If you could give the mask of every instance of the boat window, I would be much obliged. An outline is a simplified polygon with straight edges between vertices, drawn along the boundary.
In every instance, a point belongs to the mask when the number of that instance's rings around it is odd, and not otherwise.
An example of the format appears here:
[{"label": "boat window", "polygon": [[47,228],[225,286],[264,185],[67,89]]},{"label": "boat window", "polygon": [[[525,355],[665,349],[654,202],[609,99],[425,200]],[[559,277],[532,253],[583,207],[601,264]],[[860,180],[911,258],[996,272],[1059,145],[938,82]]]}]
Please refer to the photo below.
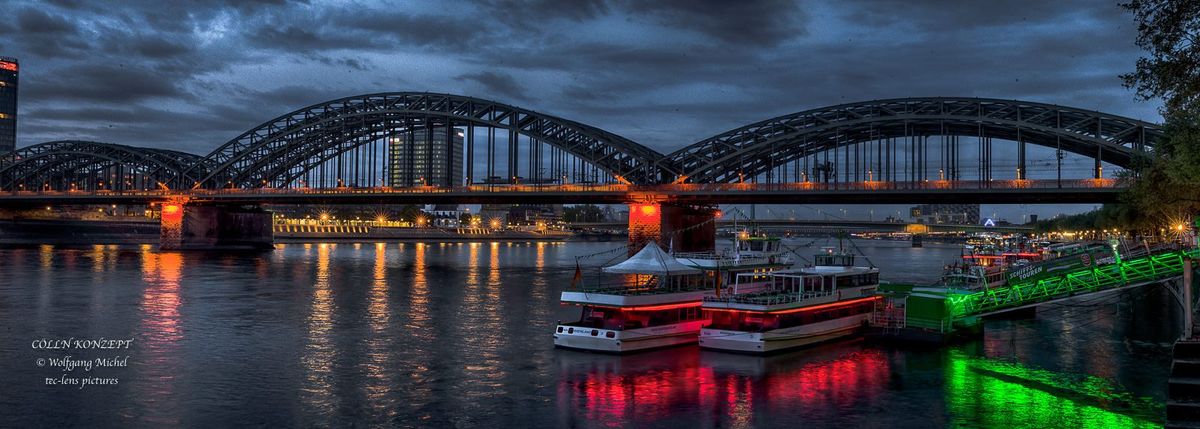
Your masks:
[{"label": "boat window", "polygon": [[870,273],[842,276],[838,276],[837,283],[838,288],[856,287],[860,286],[873,285],[878,283],[878,273]]},{"label": "boat window", "polygon": [[581,326],[602,329],[621,329],[626,320],[622,311],[616,308],[603,308],[584,306],[581,319],[578,325]]},{"label": "boat window", "polygon": [[810,292],[819,291],[823,289],[823,284],[821,276],[806,276],[804,279],[804,291]]},{"label": "boat window", "polygon": [[714,329],[718,329],[747,332],[760,332],[765,330],[776,329],[779,327],[778,316],[769,314],[761,314],[719,311],[714,311],[710,312],[712,322],[708,327]]},{"label": "boat window", "polygon": [[771,329],[779,329],[792,327],[821,322],[846,317],[867,314],[874,311],[874,301],[868,301],[866,302],[843,307],[812,311],[804,311],[792,313],[780,314],[777,327]]},{"label": "boat window", "polygon": [[625,312],[627,320],[625,324],[625,329],[629,329],[660,326],[683,322],[703,319],[705,315],[704,311],[698,306],[649,311],[641,311],[633,310]]}]

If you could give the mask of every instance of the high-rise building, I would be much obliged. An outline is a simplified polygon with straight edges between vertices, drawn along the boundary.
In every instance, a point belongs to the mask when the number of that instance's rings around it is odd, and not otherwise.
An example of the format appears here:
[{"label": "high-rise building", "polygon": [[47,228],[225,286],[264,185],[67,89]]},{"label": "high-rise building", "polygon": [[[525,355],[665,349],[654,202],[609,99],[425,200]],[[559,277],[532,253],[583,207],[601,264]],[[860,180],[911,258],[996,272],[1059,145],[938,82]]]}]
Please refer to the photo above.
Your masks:
[{"label": "high-rise building", "polygon": [[14,58],[0,57],[0,153],[6,153],[15,149],[16,143],[17,103],[19,62]]},{"label": "high-rise building", "polygon": [[911,208],[912,217],[918,222],[931,224],[946,223],[969,224],[976,224],[980,222],[980,204],[924,204],[919,206]]},{"label": "high-rise building", "polygon": [[448,140],[445,127],[431,130],[417,129],[410,133],[406,132],[398,134],[390,138],[388,161],[388,186],[404,187],[425,185],[444,187],[461,185],[463,174],[463,162],[464,142],[462,130],[452,129],[453,137]]}]

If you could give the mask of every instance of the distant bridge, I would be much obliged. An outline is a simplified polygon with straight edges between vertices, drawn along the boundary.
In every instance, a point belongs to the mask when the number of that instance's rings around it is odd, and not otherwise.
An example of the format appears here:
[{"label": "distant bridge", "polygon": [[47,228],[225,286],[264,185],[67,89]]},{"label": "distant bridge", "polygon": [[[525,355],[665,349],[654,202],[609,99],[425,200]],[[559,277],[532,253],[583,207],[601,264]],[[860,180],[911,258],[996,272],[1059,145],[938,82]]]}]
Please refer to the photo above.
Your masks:
[{"label": "distant bridge", "polygon": [[[903,232],[983,232],[1026,233],[1032,231],[1032,227],[1020,225],[1009,225],[987,226],[972,224],[917,224],[905,222],[896,222],[853,220],[824,220],[802,219],[791,220],[781,219],[737,220],[719,219],[717,223],[718,228],[723,228],[737,226],[753,226],[771,229],[802,228],[840,228],[854,231]],[[628,226],[625,222],[574,222],[569,227],[580,229],[592,228],[599,229],[622,229]]]}]

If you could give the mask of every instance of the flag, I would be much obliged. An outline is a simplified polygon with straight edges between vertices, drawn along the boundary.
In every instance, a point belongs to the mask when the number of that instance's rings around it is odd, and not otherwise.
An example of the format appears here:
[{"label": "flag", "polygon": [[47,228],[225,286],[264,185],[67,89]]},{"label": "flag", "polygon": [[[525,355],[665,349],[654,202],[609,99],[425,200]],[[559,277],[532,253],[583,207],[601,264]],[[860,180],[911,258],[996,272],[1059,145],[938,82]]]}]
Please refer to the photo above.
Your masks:
[{"label": "flag", "polygon": [[571,288],[575,288],[577,284],[582,280],[582,272],[578,262],[577,262],[576,266],[576,270],[572,279],[571,284]]},{"label": "flag", "polygon": [[720,299],[721,293],[721,272],[719,266],[714,277],[715,285],[715,289],[716,297]]}]

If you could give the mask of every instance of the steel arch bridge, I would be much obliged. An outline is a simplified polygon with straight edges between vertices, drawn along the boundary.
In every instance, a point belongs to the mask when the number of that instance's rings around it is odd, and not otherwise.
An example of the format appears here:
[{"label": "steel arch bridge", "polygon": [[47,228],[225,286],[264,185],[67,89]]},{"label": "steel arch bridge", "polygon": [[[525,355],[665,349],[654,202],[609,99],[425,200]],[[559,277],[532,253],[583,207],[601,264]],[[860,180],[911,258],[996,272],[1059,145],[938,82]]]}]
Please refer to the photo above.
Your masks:
[{"label": "steel arch bridge", "polygon": [[[488,164],[493,165],[497,160],[495,131],[500,130],[507,141],[507,169],[503,182],[518,180],[521,136],[525,136],[532,152],[538,150],[545,144],[551,147],[550,159],[564,159],[569,155],[624,180],[641,183],[661,181],[661,172],[657,166],[662,154],[625,138],[598,128],[525,109],[477,98],[435,93],[396,92],[353,96],[317,104],[288,113],[255,127],[223,145],[204,158],[213,167],[203,174],[189,171],[187,175],[201,177],[194,185],[204,187],[288,187],[309,176],[307,183],[336,181],[337,186],[372,186],[387,178],[369,169],[385,168],[380,158],[390,150],[376,147],[404,136],[413,141],[413,134],[423,133],[425,142],[433,142],[435,130],[447,136],[457,132],[454,127],[466,125],[468,134],[474,134],[476,127],[488,128]],[[462,172],[431,168],[439,159],[445,162],[454,159],[454,153],[436,153],[431,144],[423,153],[413,153],[411,146],[407,156],[426,156],[426,173],[408,170],[405,181],[411,182],[419,176],[426,181],[438,181],[444,186],[461,185],[463,180]],[[472,144],[467,156],[467,183],[474,181],[473,135],[468,135]],[[350,152],[359,157],[348,165],[343,159]],[[496,173],[489,168],[488,179],[496,179]],[[324,165],[336,159],[336,168]],[[541,174],[531,167],[530,176]],[[430,177],[440,173],[446,177]]]},{"label": "steel arch bridge", "polygon": [[[330,189],[414,187],[410,193],[431,192],[437,188],[455,188],[455,192],[473,193],[471,185],[577,185],[628,184],[648,193],[675,185],[712,185],[747,182],[786,185],[780,192],[791,192],[791,184],[818,184],[822,192],[904,189],[921,191],[931,179],[943,183],[935,188],[988,188],[994,178],[992,138],[1016,142],[1019,165],[1015,179],[1026,179],[1026,144],[1045,147],[1096,161],[1090,179],[1101,177],[1101,162],[1128,168],[1139,155],[1150,152],[1163,131],[1155,124],[1083,109],[1011,100],[936,97],[878,100],[819,108],[773,118],[731,130],[665,155],[618,135],[581,123],[483,99],[436,93],[396,92],[353,96],[320,103],[282,115],[241,134],[205,156],[172,151],[83,141],[56,141],[23,148],[0,157],[0,191],[143,190],[160,187],[174,190],[269,189]],[[435,132],[444,137],[463,132],[463,148],[434,149]],[[975,148],[975,176],[959,164],[960,150]],[[406,172],[395,169],[396,155],[409,162]],[[487,171],[476,175],[476,151]],[[687,192],[702,193],[706,190],[687,188]]]},{"label": "steel arch bridge", "polygon": [[159,184],[187,182],[186,171],[204,171],[205,162],[201,156],[169,150],[137,147],[89,141],[64,140],[43,143],[18,149],[0,156],[0,190],[14,191],[27,190],[33,191],[49,189],[60,190],[98,190],[121,191],[159,188]]},{"label": "steel arch bridge", "polygon": [[[963,176],[957,163],[960,137],[974,137],[980,151],[977,180],[987,181],[993,178],[989,159],[992,138],[1019,142],[1017,179],[1023,179],[1026,172],[1025,142],[1093,158],[1095,177],[1099,178],[1102,161],[1127,169],[1138,154],[1146,152],[1162,134],[1161,128],[1155,124],[1089,110],[1039,103],[996,99],[933,97],[877,100],[807,110],[762,121],[721,133],[666,155],[659,164],[670,170],[682,172],[675,180],[696,183],[730,183],[769,173],[792,161],[824,152],[837,155],[838,150],[869,142],[877,142],[867,153],[847,153],[840,161],[845,164],[867,162],[862,171],[841,171],[846,176],[853,172],[855,177],[840,180],[898,180],[903,172],[898,162],[927,163],[927,139],[932,136],[953,137],[953,144],[946,144],[940,162],[945,165],[942,179],[957,180]],[[930,179],[923,171],[910,169],[904,180],[917,181]],[[894,156],[901,151],[907,158],[902,160]]]}]

